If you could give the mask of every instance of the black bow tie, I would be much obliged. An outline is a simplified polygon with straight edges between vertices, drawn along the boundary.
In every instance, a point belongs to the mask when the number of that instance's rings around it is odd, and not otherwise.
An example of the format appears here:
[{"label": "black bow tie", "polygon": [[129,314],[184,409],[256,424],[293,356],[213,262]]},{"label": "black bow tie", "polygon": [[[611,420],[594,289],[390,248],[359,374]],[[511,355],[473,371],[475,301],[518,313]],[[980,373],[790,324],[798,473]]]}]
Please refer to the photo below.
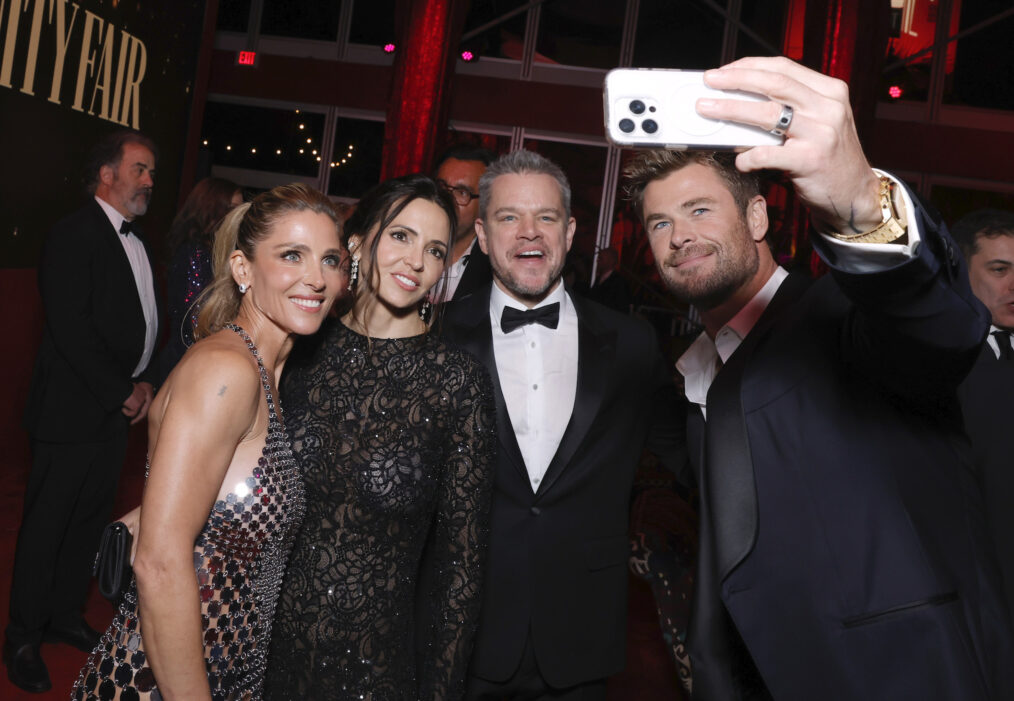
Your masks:
[{"label": "black bow tie", "polygon": [[549,328],[554,329],[558,327],[560,303],[559,302],[529,310],[520,310],[505,306],[502,313],[500,324],[502,330],[505,334],[528,324],[537,323]]},{"label": "black bow tie", "polygon": [[119,234],[126,235],[134,231],[134,226],[132,222],[125,219],[120,223]]}]

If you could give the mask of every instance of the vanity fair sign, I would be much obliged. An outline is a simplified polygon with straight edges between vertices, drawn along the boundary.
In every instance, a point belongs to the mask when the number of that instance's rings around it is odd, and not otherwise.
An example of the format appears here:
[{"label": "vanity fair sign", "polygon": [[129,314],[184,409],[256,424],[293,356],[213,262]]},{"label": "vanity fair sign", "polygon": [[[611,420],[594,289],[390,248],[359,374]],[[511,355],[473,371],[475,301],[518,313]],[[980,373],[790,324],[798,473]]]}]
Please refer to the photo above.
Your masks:
[{"label": "vanity fair sign", "polygon": [[5,167],[0,168],[0,268],[35,267],[44,232],[58,219],[77,208],[84,199],[80,169],[88,149],[102,134],[121,128],[139,129],[155,140],[160,150],[155,193],[143,226],[156,243],[171,221],[175,206],[206,2],[199,0],[0,0],[0,152]]}]

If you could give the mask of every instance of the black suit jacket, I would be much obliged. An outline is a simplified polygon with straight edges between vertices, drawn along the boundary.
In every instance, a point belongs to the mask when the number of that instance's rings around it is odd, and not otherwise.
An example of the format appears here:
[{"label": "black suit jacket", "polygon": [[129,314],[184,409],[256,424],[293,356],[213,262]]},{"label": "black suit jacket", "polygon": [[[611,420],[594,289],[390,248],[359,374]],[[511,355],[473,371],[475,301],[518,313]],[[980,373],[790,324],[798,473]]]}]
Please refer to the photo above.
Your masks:
[{"label": "black suit jacket", "polygon": [[1014,409],[1014,362],[998,360],[992,348],[984,343],[976,363],[958,391],[967,433],[970,438],[975,469],[982,488],[989,525],[1004,583],[1004,589],[1009,611],[1014,612]]},{"label": "black suit jacket", "polygon": [[[146,329],[143,311],[130,263],[116,232],[101,207],[92,199],[85,206],[57,223],[47,237],[39,268],[39,285],[45,316],[42,340],[34,368],[24,425],[34,439],[50,442],[82,442],[105,438],[124,429],[129,420],[121,412],[122,404],[132,392],[132,374],[143,353]],[[150,381],[146,370],[142,379]]]},{"label": "black suit jacket", "polygon": [[849,274],[838,268],[832,249],[821,251],[834,271],[811,286],[791,276],[782,284],[767,310],[717,376],[709,392],[707,422],[691,421],[691,454],[701,468],[702,532],[700,570],[688,643],[693,664],[695,700],[731,698],[723,621],[727,610],[773,697],[779,701],[881,699],[1014,699],[1011,635],[985,535],[982,502],[961,428],[955,390],[977,354],[987,324],[984,310],[971,293],[960,256],[950,238],[924,219],[922,243],[915,258],[879,273]]},{"label": "black suit jacket", "polygon": [[470,673],[492,681],[506,681],[517,668],[530,629],[540,671],[551,685],[564,687],[610,675],[624,667],[629,498],[633,477],[645,443],[668,465],[677,470],[687,465],[681,418],[669,367],[663,361],[650,326],[572,294],[578,317],[578,376],[574,410],[560,445],[537,492],[533,493],[499,383],[493,349],[489,311],[489,285],[481,292],[447,305],[442,327],[446,338],[472,353],[489,371],[494,382],[498,429],[498,454],[482,612]]},{"label": "black suit jacket", "polygon": [[458,300],[470,295],[491,283],[492,279],[492,271],[488,257],[480,248],[476,240],[468,253],[469,257],[462,274],[461,279],[451,299]]}]

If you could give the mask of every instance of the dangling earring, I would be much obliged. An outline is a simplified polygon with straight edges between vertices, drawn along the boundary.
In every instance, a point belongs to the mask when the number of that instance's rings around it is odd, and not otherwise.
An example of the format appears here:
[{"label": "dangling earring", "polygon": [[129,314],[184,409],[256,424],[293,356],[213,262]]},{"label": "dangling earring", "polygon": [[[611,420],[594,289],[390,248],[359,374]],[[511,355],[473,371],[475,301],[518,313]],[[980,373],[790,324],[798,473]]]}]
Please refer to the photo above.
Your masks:
[{"label": "dangling earring", "polygon": [[424,322],[428,322],[430,314],[431,308],[431,304],[429,300],[424,298],[419,308],[419,316]]},{"label": "dangling earring", "polygon": [[249,287],[246,283],[241,283],[238,285],[238,289],[241,295],[246,293],[248,291]]},{"label": "dangling earring", "polygon": [[353,290],[358,279],[359,265],[359,256],[354,256],[351,261],[349,282],[347,290],[351,291]]}]

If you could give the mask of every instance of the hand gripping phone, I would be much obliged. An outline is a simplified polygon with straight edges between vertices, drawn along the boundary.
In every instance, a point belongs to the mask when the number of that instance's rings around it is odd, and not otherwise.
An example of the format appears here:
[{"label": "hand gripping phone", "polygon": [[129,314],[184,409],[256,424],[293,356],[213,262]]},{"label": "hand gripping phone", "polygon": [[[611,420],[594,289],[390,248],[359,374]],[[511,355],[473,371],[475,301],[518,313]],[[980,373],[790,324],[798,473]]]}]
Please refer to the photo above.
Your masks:
[{"label": "hand gripping phone", "polygon": [[696,100],[703,97],[765,101],[767,97],[742,91],[726,91],[709,88],[703,82],[703,71],[671,69],[634,69],[613,69],[606,75],[604,90],[604,111],[607,136],[613,143],[623,147],[742,151],[754,146],[783,144],[784,138],[758,127],[702,117],[695,111]]}]

